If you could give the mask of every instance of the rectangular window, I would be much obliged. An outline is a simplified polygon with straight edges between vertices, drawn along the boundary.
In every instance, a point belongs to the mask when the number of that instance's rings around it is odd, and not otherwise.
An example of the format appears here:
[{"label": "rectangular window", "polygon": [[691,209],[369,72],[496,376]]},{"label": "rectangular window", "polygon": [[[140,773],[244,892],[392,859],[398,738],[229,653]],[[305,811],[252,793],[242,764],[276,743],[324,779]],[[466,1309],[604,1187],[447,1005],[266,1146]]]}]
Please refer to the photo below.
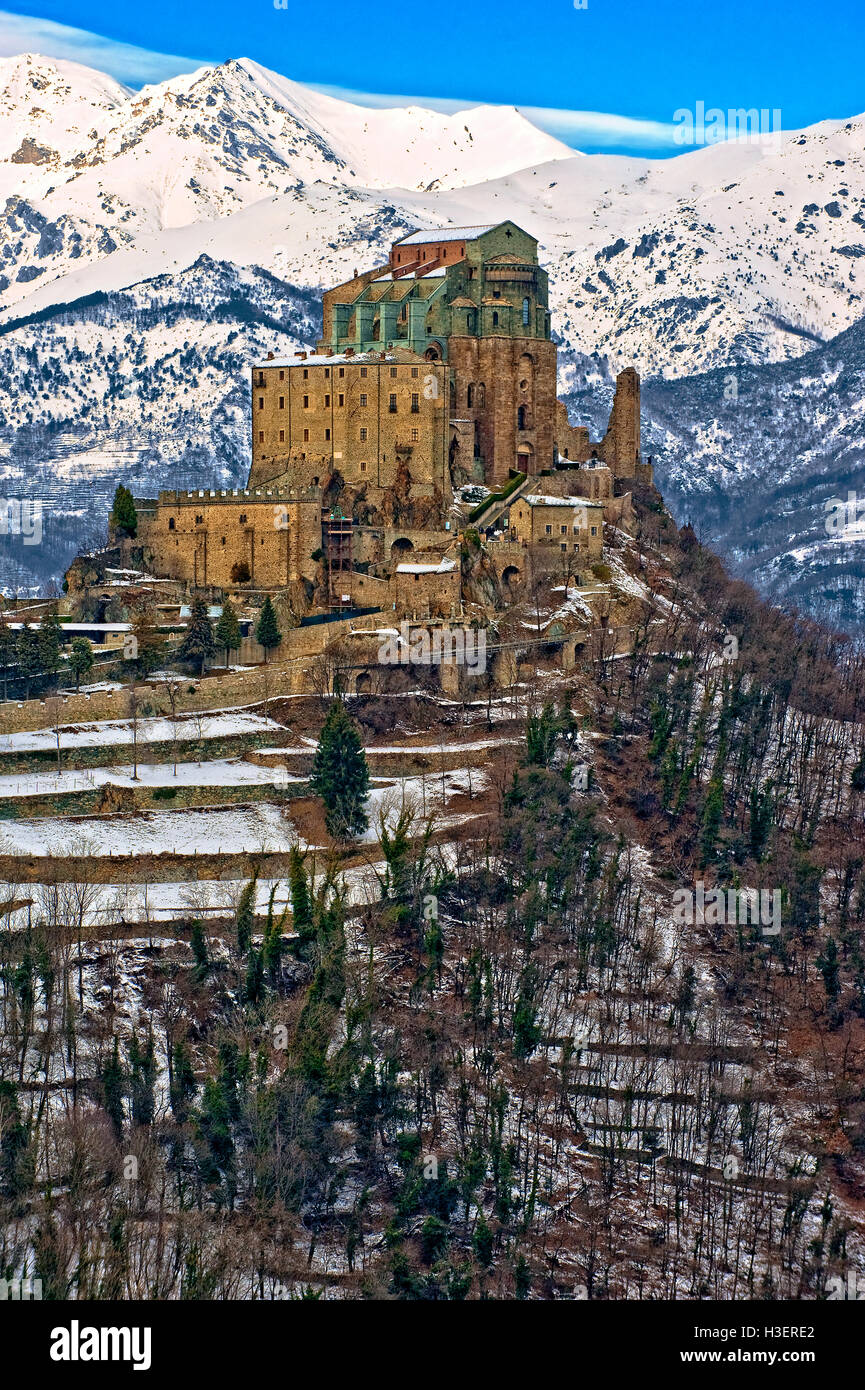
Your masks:
[{"label": "rectangular window", "polygon": [[331,432],[329,428],[325,428],[325,440],[330,441],[331,436]]},{"label": "rectangular window", "polygon": [[308,443],[309,439],[309,429],[305,428],[303,431],[303,441]]},{"label": "rectangular window", "polygon": [[360,399],[360,407],[367,407],[367,394],[361,392]]},{"label": "rectangular window", "polygon": [[345,398],[343,393],[338,394],[338,403],[339,407],[343,407],[345,402]]},{"label": "rectangular window", "polygon": [[362,366],[360,370],[360,374],[361,378],[366,378],[368,374],[368,370],[366,366]]},{"label": "rectangular window", "polygon": [[562,535],[566,535],[567,533],[567,527],[566,525],[562,525],[560,529]]},{"label": "rectangular window", "polygon": [[361,442],[365,442],[367,439],[367,430],[365,426],[360,429],[360,438]]},{"label": "rectangular window", "polygon": [[361,472],[366,472],[368,466],[366,461],[361,461],[360,468]]},{"label": "rectangular window", "polygon": [[279,396],[279,409],[282,410],[285,408],[285,400],[284,396]]},{"label": "rectangular window", "polygon": [[325,408],[330,408],[331,399],[330,394],[325,394],[324,399],[324,404]]},{"label": "rectangular window", "polygon": [[411,393],[411,413],[419,413],[419,393]]},{"label": "rectangular window", "polygon": [[345,369],[344,367],[340,367],[338,373],[338,374],[340,378],[344,378],[345,374]]},{"label": "rectangular window", "polygon": [[279,434],[279,442],[284,443],[285,441],[285,431],[280,429]]},{"label": "rectangular window", "polygon": [[303,395],[303,408],[308,410],[309,406],[309,399],[310,399],[308,395]]},{"label": "rectangular window", "polygon": [[412,442],[417,442],[419,437],[417,428],[413,428],[411,431],[411,438]]},{"label": "rectangular window", "polygon": [[279,381],[284,381],[285,377],[285,373],[284,370],[280,370],[279,373]]},{"label": "rectangular window", "polygon": [[259,396],[258,402],[258,406],[259,410],[264,409],[264,398]]},{"label": "rectangular window", "polygon": [[330,367],[326,368],[324,374],[326,379],[330,379]]},{"label": "rectangular window", "polygon": [[397,413],[397,397],[395,393],[390,393],[389,398],[389,413]]},{"label": "rectangular window", "polygon": [[303,379],[306,380],[308,379],[309,373],[307,368],[303,368]]},{"label": "rectangular window", "polygon": [[552,534],[552,526],[550,525],[546,525],[545,528],[545,532],[548,536]]},{"label": "rectangular window", "polygon": [[416,367],[411,367],[411,378],[418,378],[419,373],[419,369]]},{"label": "rectangular window", "polygon": [[397,378],[397,367],[390,367],[390,378]]},{"label": "rectangular window", "polygon": [[264,443],[264,432],[259,430],[258,440],[260,445]]},{"label": "rectangular window", "polygon": [[591,530],[591,534],[592,536],[596,536],[598,532],[597,531],[597,527],[592,525]]}]

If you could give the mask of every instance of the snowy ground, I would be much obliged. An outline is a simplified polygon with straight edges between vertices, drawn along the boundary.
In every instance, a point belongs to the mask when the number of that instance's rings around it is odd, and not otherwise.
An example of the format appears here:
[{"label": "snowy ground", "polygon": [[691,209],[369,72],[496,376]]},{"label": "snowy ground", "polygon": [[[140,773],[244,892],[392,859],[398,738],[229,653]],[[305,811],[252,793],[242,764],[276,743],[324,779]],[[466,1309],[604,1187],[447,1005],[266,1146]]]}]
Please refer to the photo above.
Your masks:
[{"label": "snowy ground", "polygon": [[[278,806],[263,802],[252,806],[155,811],[105,816],[21,819],[4,823],[0,835],[0,853],[35,855],[69,854],[83,856],[160,854],[286,852],[295,844],[305,847],[290,819]],[[399,779],[373,779],[367,804],[369,827],[358,843],[364,845],[377,842],[382,816],[390,829],[405,808],[420,818],[435,812],[438,827],[448,828],[470,817],[471,813],[442,818],[438,813],[455,795],[480,793],[487,783],[483,771],[461,770],[456,773]]]},{"label": "snowy ground", "polygon": [[171,762],[138,765],[138,781],[133,780],[133,768],[131,764],[84,769],[0,775],[0,797],[17,798],[88,790],[108,784],[124,787],[199,786],[221,787],[251,785],[284,785],[301,782],[305,779],[291,775],[281,766],[261,766],[238,758],[177,763],[176,776]]},{"label": "snowy ground", "polygon": [[[168,718],[146,718],[137,720],[137,739],[140,748],[154,742],[171,742],[175,736],[178,740],[212,739],[247,733],[281,731],[282,727],[274,721],[243,709],[231,709],[208,714],[179,716],[175,726]],[[130,719],[119,719],[64,726],[60,732],[60,747],[65,748],[133,744],[133,728]],[[52,728],[0,734],[0,752],[25,752],[57,749],[57,736]]]},{"label": "snowy ground", "polygon": [[191,809],[98,817],[26,819],[5,823],[0,831],[0,852],[36,855],[73,854],[90,856],[152,854],[230,853],[286,851],[299,840],[290,822],[284,820],[279,807],[266,803],[248,807]]}]

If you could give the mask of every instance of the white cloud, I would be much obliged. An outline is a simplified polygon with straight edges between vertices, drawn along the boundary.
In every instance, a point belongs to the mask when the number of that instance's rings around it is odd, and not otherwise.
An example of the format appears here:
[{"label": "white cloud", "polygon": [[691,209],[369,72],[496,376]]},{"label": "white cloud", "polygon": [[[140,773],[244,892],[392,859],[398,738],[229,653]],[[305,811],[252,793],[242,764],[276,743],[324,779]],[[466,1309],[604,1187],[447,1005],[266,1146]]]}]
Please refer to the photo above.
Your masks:
[{"label": "white cloud", "polygon": [[[517,109],[534,124],[575,148],[583,144],[606,147],[628,147],[636,149],[673,149],[676,145],[674,124],[632,118],[609,113],[517,105]],[[322,84],[308,83],[315,89],[340,99],[375,108],[417,106],[450,114],[486,104],[476,98],[451,99],[413,95],[382,95]]]},{"label": "white cloud", "polygon": [[[35,52],[50,57],[68,59],[99,70],[132,87],[158,82],[202,66],[208,60],[160,53],[38,17],[20,15],[0,10],[0,56],[12,56],[24,52]],[[573,147],[625,148],[648,151],[675,150],[674,125],[599,112],[520,106],[522,114],[540,128]],[[365,107],[390,108],[414,105],[450,114],[486,103],[472,98],[460,99],[402,95],[383,95],[310,82],[314,89]]]},{"label": "white cloud", "polygon": [[109,74],[116,79],[133,87],[164,80],[200,66],[204,60],[159,53],[42,18],[15,14],[0,10],[0,56],[7,57],[27,52],[74,61]]}]

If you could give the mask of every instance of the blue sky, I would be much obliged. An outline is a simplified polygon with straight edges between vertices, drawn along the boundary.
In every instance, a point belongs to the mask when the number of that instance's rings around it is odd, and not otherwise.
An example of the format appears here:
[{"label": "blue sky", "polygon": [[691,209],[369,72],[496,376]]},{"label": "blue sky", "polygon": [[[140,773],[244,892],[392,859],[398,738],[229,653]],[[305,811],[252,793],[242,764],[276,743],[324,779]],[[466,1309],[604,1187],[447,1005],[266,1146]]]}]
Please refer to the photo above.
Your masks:
[{"label": "blue sky", "polygon": [[273,0],[247,0],[243,5],[217,0],[148,0],[148,4],[122,7],[104,0],[52,0],[17,6],[7,0],[0,14],[0,54],[30,49],[98,66],[134,87],[206,63],[245,55],[290,77],[369,104],[380,104],[377,97],[419,100],[448,109],[480,102],[516,105],[538,124],[583,150],[665,155],[679,151],[672,138],[674,114],[703,102],[707,108],[778,108],[783,128],[792,130],[825,118],[854,116],[865,110],[865,27],[862,0],[717,0],[692,5],[683,0],[581,0],[577,9],[573,0],[440,0],[414,6],[334,0],[322,5],[282,0],[288,8],[277,10]]}]

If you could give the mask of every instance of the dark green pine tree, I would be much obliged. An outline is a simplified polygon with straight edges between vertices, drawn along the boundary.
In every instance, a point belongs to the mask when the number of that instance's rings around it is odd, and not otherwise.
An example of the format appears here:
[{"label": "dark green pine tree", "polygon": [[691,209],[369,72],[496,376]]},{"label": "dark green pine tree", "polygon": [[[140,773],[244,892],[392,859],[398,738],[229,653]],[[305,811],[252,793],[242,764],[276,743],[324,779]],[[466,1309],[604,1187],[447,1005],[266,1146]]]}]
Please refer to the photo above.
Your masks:
[{"label": "dark green pine tree", "polygon": [[134,538],[137,533],[137,514],[132,494],[124,485],[118,484],[115,493],[109,524],[112,533],[119,538]]},{"label": "dark green pine tree", "polygon": [[224,650],[226,665],[228,664],[229,652],[239,649],[241,642],[241,635],[237,615],[229,599],[226,599],[223,605],[222,612],[217,622],[215,630],[215,640],[217,648]]},{"label": "dark green pine tree", "polygon": [[17,637],[15,648],[15,660],[24,683],[25,689],[25,697],[29,699],[32,680],[41,669],[39,643],[37,632],[28,626],[24,626]]},{"label": "dark green pine tree", "polygon": [[125,1086],[125,1079],[120,1057],[118,1040],[115,1035],[112,1054],[103,1065],[101,1076],[105,1109],[112,1123],[117,1139],[121,1138],[124,1118],[123,1097]]},{"label": "dark green pine tree", "polygon": [[207,606],[202,598],[197,597],[193,600],[190,616],[184,636],[178,648],[178,660],[199,662],[200,672],[203,676],[205,661],[216,651],[212,625],[207,613]]},{"label": "dark green pine tree", "polygon": [[278,646],[282,640],[282,636],[278,624],[275,610],[268,594],[265,599],[255,631],[256,639],[265,650],[265,661],[270,650]]},{"label": "dark green pine tree", "polygon": [[335,699],[331,706],[322,729],[314,760],[310,783],[312,791],[321,796],[326,808],[326,826],[333,836],[343,838],[359,834],[366,829],[368,822],[364,807],[369,788],[369,769],[359,734],[341,701]]},{"label": "dark green pine tree", "polygon": [[170,1084],[170,1100],[173,1113],[179,1124],[185,1123],[189,1114],[189,1104],[195,1094],[196,1085],[190,1052],[185,1042],[179,1041],[174,1047],[172,1063],[172,1072]]},{"label": "dark green pine tree", "polygon": [[156,1075],[156,1062],[152,1031],[148,1036],[146,1045],[142,1047],[136,1034],[132,1034],[129,1045],[129,1084],[133,1125],[148,1125],[153,1121],[155,1110],[155,1100],[154,1091]]},{"label": "dark green pine tree", "polygon": [[37,636],[39,663],[42,671],[54,675],[59,670],[61,655],[61,638],[62,628],[56,615],[48,612],[42,620]]},{"label": "dark green pine tree", "polygon": [[302,953],[305,946],[315,938],[315,925],[311,898],[304,863],[304,856],[296,845],[290,849],[289,874],[289,884],[293,927],[296,937],[298,946]]},{"label": "dark green pine tree", "polygon": [[243,956],[249,948],[252,937],[255,909],[256,881],[253,877],[244,887],[241,893],[236,912],[235,921],[237,947],[239,956]]},{"label": "dark green pine tree", "polygon": [[75,678],[76,686],[76,693],[79,689],[81,678],[87,675],[94,665],[94,659],[89,641],[83,637],[77,637],[72,640],[69,659],[69,668]]}]

